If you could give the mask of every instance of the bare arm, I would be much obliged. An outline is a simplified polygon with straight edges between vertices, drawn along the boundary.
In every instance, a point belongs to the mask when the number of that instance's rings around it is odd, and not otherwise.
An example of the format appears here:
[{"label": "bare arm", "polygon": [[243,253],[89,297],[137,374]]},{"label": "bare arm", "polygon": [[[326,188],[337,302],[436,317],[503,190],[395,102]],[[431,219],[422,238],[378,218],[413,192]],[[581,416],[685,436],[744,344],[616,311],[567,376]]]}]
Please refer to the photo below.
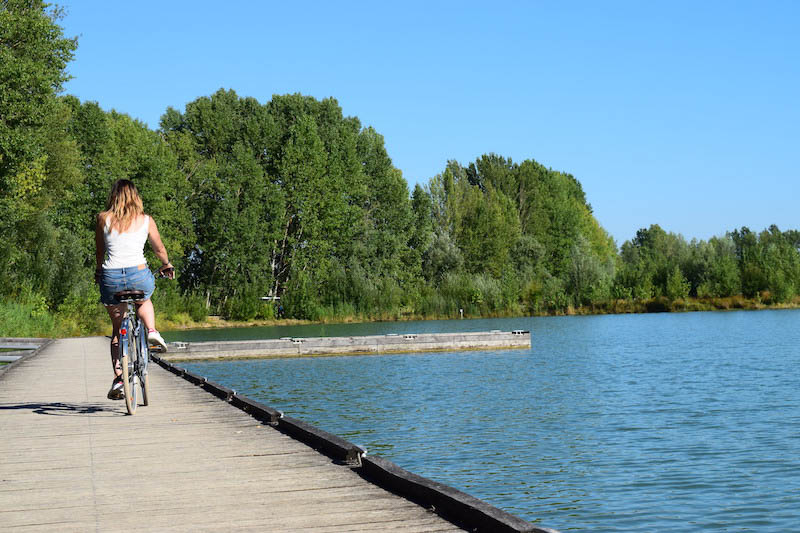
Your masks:
[{"label": "bare arm", "polygon": [[[164,271],[173,268],[168,258],[168,255],[165,247],[162,241],[155,221],[152,216],[149,219],[149,223],[148,238],[154,253],[162,263],[162,265],[159,269],[159,271]],[[174,277],[174,269],[171,272],[170,278]]]},{"label": "bare arm", "polygon": [[98,280],[98,276],[102,269],[102,265],[105,259],[106,249],[105,251],[104,230],[104,220],[98,213],[96,221],[95,241],[96,247],[96,268],[95,279]]}]

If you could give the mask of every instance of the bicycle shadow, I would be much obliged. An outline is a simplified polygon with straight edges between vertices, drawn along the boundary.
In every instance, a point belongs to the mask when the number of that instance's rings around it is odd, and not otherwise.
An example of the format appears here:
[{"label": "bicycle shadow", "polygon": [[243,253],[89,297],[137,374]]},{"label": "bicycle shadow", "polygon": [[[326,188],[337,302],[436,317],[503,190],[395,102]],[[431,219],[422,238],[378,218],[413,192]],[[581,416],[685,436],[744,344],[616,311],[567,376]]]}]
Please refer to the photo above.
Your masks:
[{"label": "bicycle shadow", "polygon": [[55,416],[78,416],[102,414],[107,416],[125,415],[124,408],[122,411],[112,406],[97,403],[93,404],[84,404],[61,402],[45,403],[0,404],[0,411],[9,410],[29,410],[36,414]]}]

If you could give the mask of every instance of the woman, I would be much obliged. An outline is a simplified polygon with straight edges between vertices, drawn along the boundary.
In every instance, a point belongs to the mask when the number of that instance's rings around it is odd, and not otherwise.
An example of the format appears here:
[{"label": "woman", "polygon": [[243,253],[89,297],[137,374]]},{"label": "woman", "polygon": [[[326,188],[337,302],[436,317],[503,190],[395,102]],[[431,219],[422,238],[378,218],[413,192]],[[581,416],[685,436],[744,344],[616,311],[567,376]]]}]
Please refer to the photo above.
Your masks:
[{"label": "woman", "polygon": [[95,278],[100,287],[101,299],[112,321],[113,329],[110,350],[115,376],[108,394],[108,399],[123,399],[122,372],[119,359],[119,329],[127,306],[116,301],[113,294],[125,290],[142,290],[145,295],[144,299],[136,303],[138,315],[148,330],[148,338],[151,345],[157,345],[166,351],[166,343],[155,328],[155,318],[153,305],[150,299],[155,287],[155,281],[144,257],[144,242],[149,239],[153,251],[162,264],[159,271],[170,278],[174,278],[174,271],[160,237],[155,221],[143,211],[142,201],[133,182],[122,179],[113,184],[108,198],[106,210],[98,214],[96,229],[96,271]]}]

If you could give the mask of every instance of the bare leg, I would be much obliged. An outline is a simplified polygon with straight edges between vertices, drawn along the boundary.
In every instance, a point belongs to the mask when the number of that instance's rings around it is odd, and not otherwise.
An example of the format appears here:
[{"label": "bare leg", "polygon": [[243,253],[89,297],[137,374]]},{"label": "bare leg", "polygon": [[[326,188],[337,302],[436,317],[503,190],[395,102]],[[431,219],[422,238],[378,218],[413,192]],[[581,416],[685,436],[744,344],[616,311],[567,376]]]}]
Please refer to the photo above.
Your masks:
[{"label": "bare leg", "polygon": [[149,331],[155,329],[155,323],[154,308],[151,300],[149,299],[137,304],[137,313],[140,318]]},{"label": "bare leg", "polygon": [[119,376],[122,372],[119,360],[119,330],[124,315],[125,305],[116,305],[114,306],[106,306],[106,309],[112,321],[113,331],[110,346],[110,351],[112,366],[116,375]]}]

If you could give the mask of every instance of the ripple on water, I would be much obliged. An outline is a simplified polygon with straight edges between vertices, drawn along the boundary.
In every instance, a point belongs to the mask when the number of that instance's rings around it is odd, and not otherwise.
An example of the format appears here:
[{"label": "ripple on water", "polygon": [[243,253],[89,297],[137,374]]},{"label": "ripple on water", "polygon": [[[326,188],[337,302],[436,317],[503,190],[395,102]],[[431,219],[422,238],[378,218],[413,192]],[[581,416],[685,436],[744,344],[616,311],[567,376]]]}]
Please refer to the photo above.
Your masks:
[{"label": "ripple on water", "polygon": [[341,326],[335,334],[510,329],[531,329],[534,335],[531,351],[478,352],[196,363],[187,365],[192,370],[379,453],[414,472],[454,486],[537,523],[555,528],[609,531],[761,530],[794,531],[800,522],[800,332],[798,310],[750,312],[625,315],[389,324]]}]

